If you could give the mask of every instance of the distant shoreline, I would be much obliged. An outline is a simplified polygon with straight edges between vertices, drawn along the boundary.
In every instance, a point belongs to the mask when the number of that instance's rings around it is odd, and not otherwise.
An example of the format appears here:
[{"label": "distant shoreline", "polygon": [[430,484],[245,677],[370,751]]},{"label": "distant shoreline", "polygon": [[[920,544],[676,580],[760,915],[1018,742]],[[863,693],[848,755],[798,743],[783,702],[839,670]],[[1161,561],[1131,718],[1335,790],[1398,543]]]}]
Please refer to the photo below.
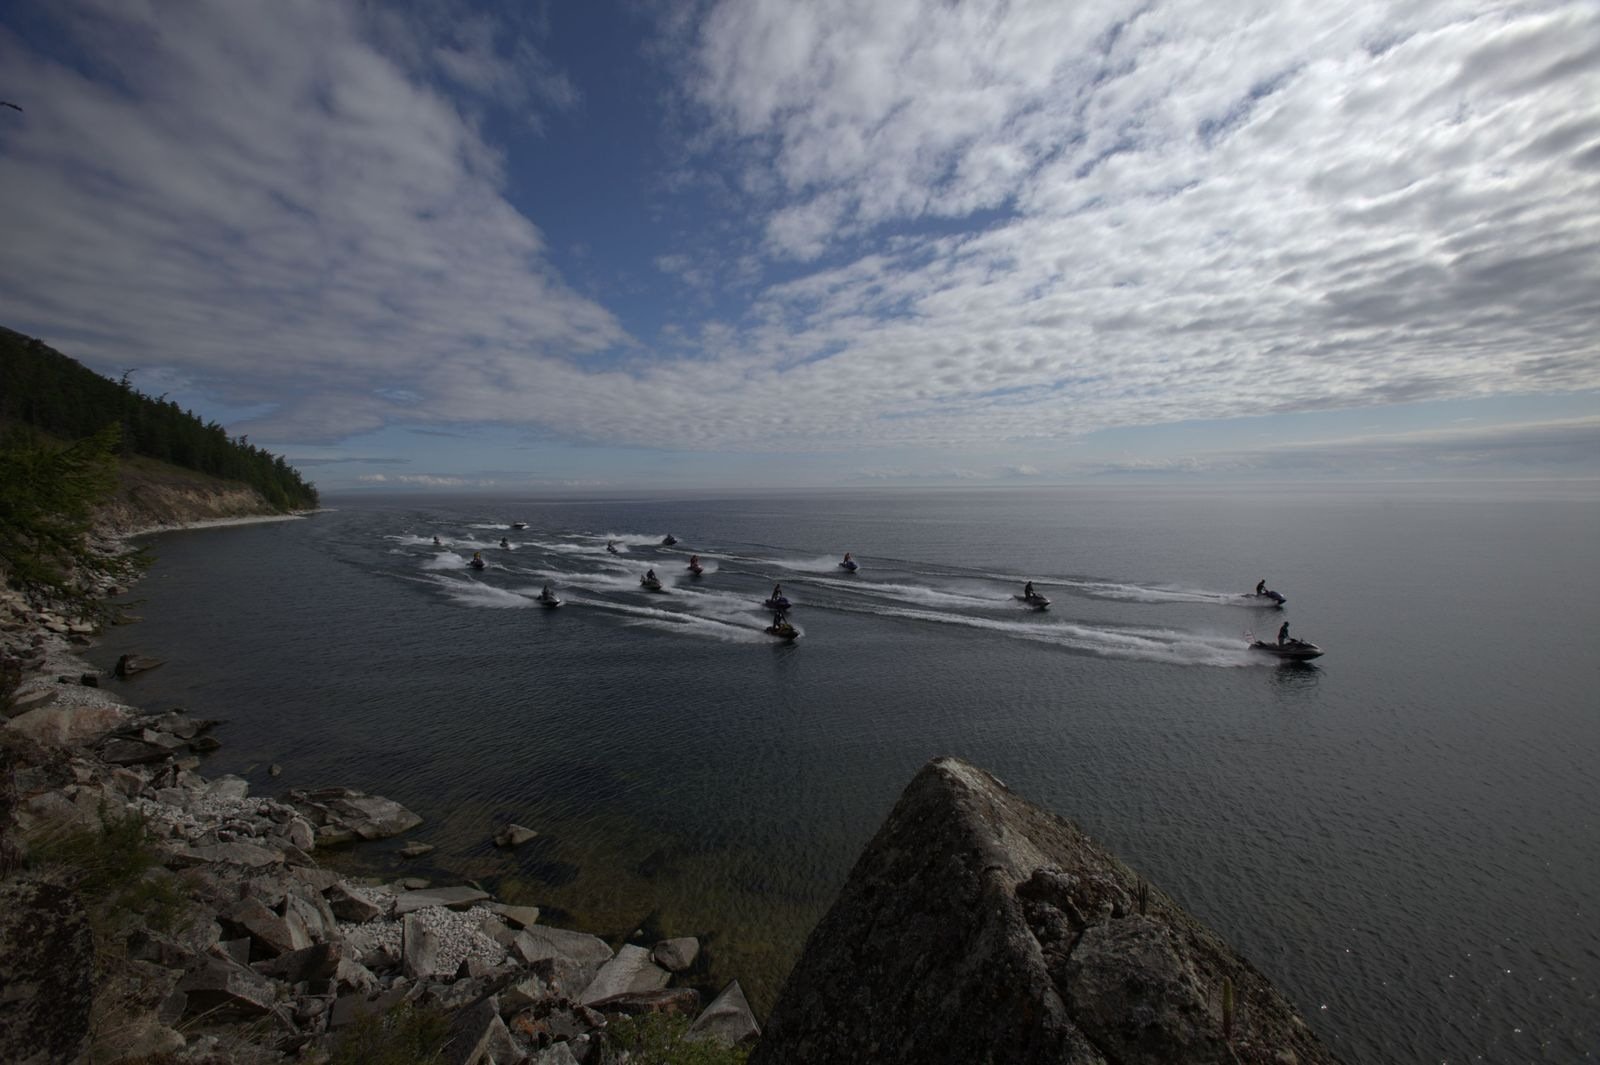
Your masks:
[{"label": "distant shoreline", "polygon": [[297,511],[284,514],[269,514],[207,519],[173,523],[162,523],[117,534],[116,538],[125,540],[159,533],[221,527],[238,526],[297,520],[322,512],[322,508],[309,511]]}]

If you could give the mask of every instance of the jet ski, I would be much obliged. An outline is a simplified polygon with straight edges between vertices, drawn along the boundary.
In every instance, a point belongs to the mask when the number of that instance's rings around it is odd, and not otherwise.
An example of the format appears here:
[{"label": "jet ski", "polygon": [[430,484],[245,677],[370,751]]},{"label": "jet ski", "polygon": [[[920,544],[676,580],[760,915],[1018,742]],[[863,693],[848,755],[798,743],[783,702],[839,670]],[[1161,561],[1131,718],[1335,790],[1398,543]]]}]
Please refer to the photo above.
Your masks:
[{"label": "jet ski", "polygon": [[664,589],[661,581],[656,577],[647,575],[640,578],[640,583],[642,587],[651,592],[662,592]]},{"label": "jet ski", "polygon": [[1051,604],[1051,600],[1044,596],[1036,593],[1031,595],[1013,595],[1014,599],[1022,602],[1036,610],[1043,610],[1048,609]]},{"label": "jet ski", "polygon": [[1276,591],[1269,590],[1258,593],[1246,593],[1240,597],[1250,605],[1272,608],[1280,607],[1286,602],[1286,598]]},{"label": "jet ski", "polygon": [[468,565],[475,570],[483,570],[486,566],[486,562],[481,558],[475,557],[469,561]]},{"label": "jet ski", "polygon": [[704,567],[697,561],[691,561],[686,567],[692,576],[699,577],[704,573]]},{"label": "jet ski", "polygon": [[539,595],[535,597],[535,601],[545,608],[555,608],[563,605],[563,601],[546,587]]},{"label": "jet ski", "polygon": [[620,554],[617,548],[615,541],[608,541],[606,550],[613,555]]},{"label": "jet ski", "polygon": [[510,524],[510,528],[514,530],[523,530],[528,527],[526,522],[517,521]]},{"label": "jet ski", "polygon": [[767,634],[783,640],[792,641],[798,638],[800,634],[798,629],[786,620],[780,619],[763,629]]},{"label": "jet ski", "polygon": [[1249,645],[1251,650],[1270,654],[1285,660],[1298,661],[1307,661],[1322,656],[1325,652],[1317,645],[1291,637],[1281,644],[1255,640]]},{"label": "jet ski", "polygon": [[857,563],[851,558],[851,554],[847,552],[844,557],[843,561],[839,562],[839,566],[849,572],[853,572],[857,571],[859,567]]},{"label": "jet ski", "polygon": [[792,604],[788,598],[782,595],[775,597],[770,597],[763,601],[763,606],[770,610],[779,611],[786,611],[790,609]]},{"label": "jet ski", "polygon": [[679,541],[674,535],[669,534],[660,542],[664,546],[675,546]]}]

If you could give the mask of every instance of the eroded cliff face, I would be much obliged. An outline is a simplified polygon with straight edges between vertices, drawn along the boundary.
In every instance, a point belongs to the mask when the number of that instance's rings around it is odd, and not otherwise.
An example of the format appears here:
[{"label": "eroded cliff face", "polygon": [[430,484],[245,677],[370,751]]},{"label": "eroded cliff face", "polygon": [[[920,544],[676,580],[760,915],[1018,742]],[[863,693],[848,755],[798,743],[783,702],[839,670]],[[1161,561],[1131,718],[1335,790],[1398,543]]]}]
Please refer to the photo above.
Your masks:
[{"label": "eroded cliff face", "polygon": [[238,482],[223,481],[152,463],[124,466],[120,473],[120,485],[114,497],[97,511],[95,524],[97,532],[110,536],[123,536],[142,531],[192,522],[280,513],[258,491]]},{"label": "eroded cliff face", "polygon": [[955,758],[933,760],[918,773],[855,866],[834,905],[814,930],[775,1005],[750,1065],[853,1063],[1161,1065],[1184,1063],[1299,1065],[1333,1060],[1272,984],[1210,930],[1068,822],[1015,796],[991,775]]}]

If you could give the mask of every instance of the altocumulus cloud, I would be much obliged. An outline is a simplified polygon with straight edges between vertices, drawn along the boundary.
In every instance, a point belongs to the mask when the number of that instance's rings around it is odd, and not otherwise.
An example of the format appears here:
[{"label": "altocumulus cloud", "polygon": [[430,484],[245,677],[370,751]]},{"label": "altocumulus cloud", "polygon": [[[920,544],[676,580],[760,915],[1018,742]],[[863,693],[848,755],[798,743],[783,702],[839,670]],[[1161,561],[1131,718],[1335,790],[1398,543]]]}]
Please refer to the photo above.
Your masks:
[{"label": "altocumulus cloud", "polygon": [[542,114],[582,107],[582,88],[526,38],[509,45],[480,17],[440,43],[434,27],[349,6],[301,2],[204,7],[170,18],[110,1],[73,7],[75,63],[46,58],[0,32],[0,65],[31,90],[26,123],[8,123],[0,142],[0,320],[33,327],[93,361],[169,366],[238,404],[276,402],[249,431],[259,438],[324,442],[383,425],[524,424],[547,436],[705,450],[941,446],[1056,439],[1102,428],[1302,410],[1600,387],[1600,114],[1600,12],[1590,3],[962,3],[717,3],[660,27],[684,123],[689,170],[731,209],[719,243],[660,250],[657,275],[692,292],[725,285],[747,297],[731,320],[684,322],[660,352],[624,331],[600,292],[579,293],[553,269],[537,220],[560,203],[511,207],[505,163],[474,103],[490,98]]}]

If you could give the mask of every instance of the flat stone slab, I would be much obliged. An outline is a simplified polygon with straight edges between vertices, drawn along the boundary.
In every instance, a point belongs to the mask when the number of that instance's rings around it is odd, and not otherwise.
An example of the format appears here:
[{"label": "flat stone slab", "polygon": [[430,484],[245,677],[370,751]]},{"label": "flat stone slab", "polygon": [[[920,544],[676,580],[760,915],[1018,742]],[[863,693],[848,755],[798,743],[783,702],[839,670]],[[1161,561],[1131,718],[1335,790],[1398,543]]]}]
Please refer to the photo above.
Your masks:
[{"label": "flat stone slab", "polygon": [[487,904],[487,908],[503,918],[514,927],[526,929],[536,925],[540,914],[540,909],[536,907],[505,904],[495,902]]},{"label": "flat stone slab", "polygon": [[593,980],[580,996],[579,1003],[586,1005],[627,993],[654,991],[664,988],[672,975],[654,963],[651,951],[639,946],[629,944],[621,947],[617,953],[601,967]]},{"label": "flat stone slab", "polygon": [[[40,705],[13,717],[4,725],[7,729],[20,733],[42,744],[53,746],[68,746],[81,745],[125,724],[129,716],[128,711],[119,705]],[[33,693],[32,698],[41,698],[41,693]],[[154,756],[151,760],[164,756],[164,752]],[[54,692],[42,693],[54,698]]]},{"label": "flat stone slab", "polygon": [[455,909],[465,909],[476,903],[489,900],[491,896],[486,892],[467,886],[459,886],[406,892],[398,896],[395,902],[394,915],[399,916],[429,907],[440,906]]},{"label": "flat stone slab", "polygon": [[260,868],[281,863],[285,860],[282,852],[268,848],[240,842],[230,842],[188,848],[187,855],[192,861],[209,864],[224,863],[235,864],[252,868]]}]

